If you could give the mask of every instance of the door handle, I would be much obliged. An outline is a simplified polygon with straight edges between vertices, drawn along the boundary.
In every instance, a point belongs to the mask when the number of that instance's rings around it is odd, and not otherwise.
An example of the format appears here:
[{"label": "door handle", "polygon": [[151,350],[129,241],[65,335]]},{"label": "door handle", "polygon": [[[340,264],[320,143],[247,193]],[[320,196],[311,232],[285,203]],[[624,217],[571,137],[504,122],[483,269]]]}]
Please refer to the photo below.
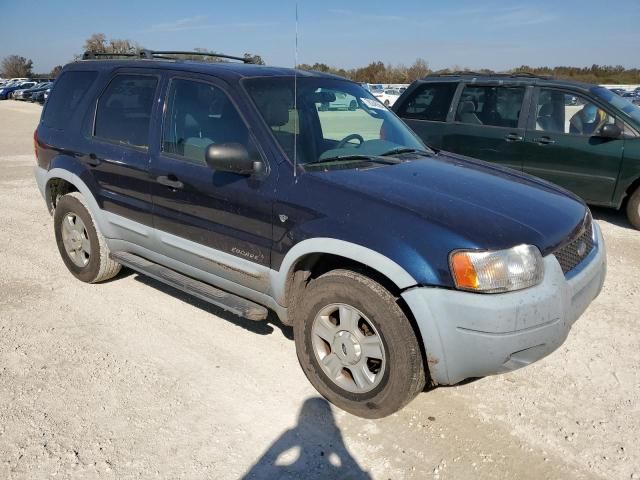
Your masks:
[{"label": "door handle", "polygon": [[509,133],[511,134],[507,134],[504,138],[509,142],[513,142],[522,141],[524,137],[516,133]]},{"label": "door handle", "polygon": [[547,145],[554,144],[555,142],[555,140],[554,140],[549,137],[542,137],[535,139],[535,142],[541,145]]},{"label": "door handle", "polygon": [[169,187],[173,189],[182,189],[184,186],[183,182],[179,181],[175,175],[171,174],[167,176],[159,176],[156,178],[157,182],[161,184]]},{"label": "door handle", "polygon": [[102,161],[97,157],[95,153],[90,153],[89,155],[85,157],[85,162],[89,165],[94,167],[99,165]]}]

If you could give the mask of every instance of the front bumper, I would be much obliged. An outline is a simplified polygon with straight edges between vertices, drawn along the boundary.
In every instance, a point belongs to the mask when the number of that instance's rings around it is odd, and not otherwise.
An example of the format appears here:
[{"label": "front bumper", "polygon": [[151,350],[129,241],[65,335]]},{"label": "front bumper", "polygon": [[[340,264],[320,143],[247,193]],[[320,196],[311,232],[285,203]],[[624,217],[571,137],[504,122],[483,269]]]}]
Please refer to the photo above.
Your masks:
[{"label": "front bumper", "polygon": [[524,290],[500,294],[481,294],[425,287],[417,287],[404,292],[402,296],[414,315],[422,336],[432,381],[441,385],[454,384],[471,377],[478,377],[511,371],[537,361],[555,350],[564,342],[572,325],[601,291],[606,274],[606,255],[604,242],[599,226],[594,222],[595,241],[593,250],[566,278],[554,255],[545,256],[545,277],[541,284]]}]

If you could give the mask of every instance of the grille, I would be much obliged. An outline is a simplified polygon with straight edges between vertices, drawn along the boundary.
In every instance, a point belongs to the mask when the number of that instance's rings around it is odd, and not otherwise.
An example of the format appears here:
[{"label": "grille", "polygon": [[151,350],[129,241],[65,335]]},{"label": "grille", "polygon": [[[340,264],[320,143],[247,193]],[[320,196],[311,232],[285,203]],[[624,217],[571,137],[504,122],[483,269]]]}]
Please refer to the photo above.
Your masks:
[{"label": "grille", "polygon": [[554,253],[565,275],[572,270],[590,253],[593,248],[592,218],[590,212],[586,216],[584,223],[584,228],[578,236],[573,241],[558,249]]}]

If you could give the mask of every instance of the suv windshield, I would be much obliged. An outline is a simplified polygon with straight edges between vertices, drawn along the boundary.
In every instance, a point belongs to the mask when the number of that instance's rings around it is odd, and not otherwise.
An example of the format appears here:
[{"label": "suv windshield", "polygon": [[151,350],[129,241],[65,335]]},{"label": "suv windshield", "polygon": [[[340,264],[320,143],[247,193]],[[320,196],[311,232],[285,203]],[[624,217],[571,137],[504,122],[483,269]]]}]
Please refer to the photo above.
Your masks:
[{"label": "suv windshield", "polygon": [[[305,164],[327,161],[410,153],[414,151],[432,153],[413,133],[407,126],[360,85],[338,79],[298,77],[295,89],[293,77],[249,79],[245,81],[246,87],[262,116],[289,159],[293,161],[295,151],[298,163]],[[297,87],[297,110],[294,106],[294,91]]]},{"label": "suv windshield", "polygon": [[632,118],[636,123],[640,124],[640,108],[631,102],[626,98],[621,97],[608,89],[603,87],[594,87],[590,91],[617,109],[622,111]]}]

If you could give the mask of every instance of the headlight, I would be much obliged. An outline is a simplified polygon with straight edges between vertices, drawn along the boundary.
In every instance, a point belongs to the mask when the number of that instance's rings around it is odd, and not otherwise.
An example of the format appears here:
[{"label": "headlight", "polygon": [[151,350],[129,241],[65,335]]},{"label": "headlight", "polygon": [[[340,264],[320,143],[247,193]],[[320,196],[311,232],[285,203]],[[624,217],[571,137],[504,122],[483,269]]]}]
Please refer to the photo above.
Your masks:
[{"label": "headlight", "polygon": [[450,267],[457,289],[488,293],[497,293],[523,289],[540,283],[544,275],[544,263],[539,250],[535,246],[527,245],[520,245],[509,249],[497,251],[457,251],[452,253],[450,257]]},{"label": "headlight", "polygon": [[0,94],[4,94],[4,89],[0,89]]}]

